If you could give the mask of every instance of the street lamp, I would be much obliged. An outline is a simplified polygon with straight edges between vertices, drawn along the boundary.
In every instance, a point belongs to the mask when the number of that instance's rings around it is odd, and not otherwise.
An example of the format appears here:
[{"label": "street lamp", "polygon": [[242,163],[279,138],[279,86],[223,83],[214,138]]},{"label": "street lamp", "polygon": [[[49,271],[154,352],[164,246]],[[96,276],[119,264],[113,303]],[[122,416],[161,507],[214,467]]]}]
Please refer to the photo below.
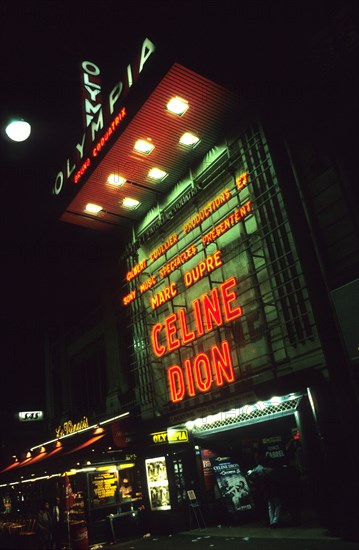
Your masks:
[{"label": "street lamp", "polygon": [[14,141],[19,142],[25,141],[30,135],[31,131],[31,127],[29,123],[22,119],[14,119],[6,126],[5,131],[9,138]]}]

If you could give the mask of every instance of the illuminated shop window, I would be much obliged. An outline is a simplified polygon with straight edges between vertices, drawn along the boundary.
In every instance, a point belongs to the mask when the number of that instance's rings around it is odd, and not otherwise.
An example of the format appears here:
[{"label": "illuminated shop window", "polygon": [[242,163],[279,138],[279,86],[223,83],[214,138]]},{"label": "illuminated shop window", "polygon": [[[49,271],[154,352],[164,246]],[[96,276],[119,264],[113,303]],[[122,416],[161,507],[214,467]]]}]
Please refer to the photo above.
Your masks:
[{"label": "illuminated shop window", "polygon": [[179,143],[188,147],[193,148],[200,142],[200,139],[195,135],[189,132],[185,132],[181,137],[179,141]]},{"label": "illuminated shop window", "polygon": [[88,203],[85,208],[86,211],[92,213],[96,214],[99,213],[102,209],[102,207],[96,204],[92,203]]},{"label": "illuminated shop window", "polygon": [[115,173],[113,173],[109,175],[107,179],[107,183],[119,186],[122,186],[126,181],[126,179],[119,175]]},{"label": "illuminated shop window", "polygon": [[163,180],[167,177],[168,173],[158,168],[152,168],[149,172],[148,174],[149,178],[153,179],[157,181],[161,181]]},{"label": "illuminated shop window", "polygon": [[140,202],[135,199],[134,199],[127,197],[125,198],[124,198],[122,202],[122,206],[128,209],[134,210],[135,209],[140,205]]},{"label": "illuminated shop window", "polygon": [[148,155],[149,154],[153,151],[154,147],[154,146],[150,139],[145,140],[141,139],[137,140],[134,146],[135,151]]},{"label": "illuminated shop window", "polygon": [[176,96],[169,101],[166,107],[167,110],[171,112],[180,116],[182,116],[187,110],[189,106],[187,101],[177,96]]},{"label": "illuminated shop window", "polygon": [[89,482],[91,503],[93,508],[103,508],[104,505],[111,506],[117,505],[122,512],[126,512],[132,509],[133,503],[137,504],[142,497],[141,484],[139,477],[139,473],[135,467],[135,463],[121,463],[116,466],[111,465],[103,466],[100,468],[95,468],[96,472],[89,474]]}]

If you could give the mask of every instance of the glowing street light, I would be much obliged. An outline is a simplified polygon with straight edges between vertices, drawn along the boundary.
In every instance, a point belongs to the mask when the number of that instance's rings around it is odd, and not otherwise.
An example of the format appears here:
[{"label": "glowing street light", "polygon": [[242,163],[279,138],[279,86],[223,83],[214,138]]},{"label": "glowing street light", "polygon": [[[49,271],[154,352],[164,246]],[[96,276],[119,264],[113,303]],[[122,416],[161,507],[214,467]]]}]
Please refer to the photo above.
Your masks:
[{"label": "glowing street light", "polygon": [[31,128],[30,124],[22,119],[17,119],[11,121],[7,126],[5,130],[6,133],[9,138],[14,141],[19,142],[25,141],[29,137],[31,132]]}]

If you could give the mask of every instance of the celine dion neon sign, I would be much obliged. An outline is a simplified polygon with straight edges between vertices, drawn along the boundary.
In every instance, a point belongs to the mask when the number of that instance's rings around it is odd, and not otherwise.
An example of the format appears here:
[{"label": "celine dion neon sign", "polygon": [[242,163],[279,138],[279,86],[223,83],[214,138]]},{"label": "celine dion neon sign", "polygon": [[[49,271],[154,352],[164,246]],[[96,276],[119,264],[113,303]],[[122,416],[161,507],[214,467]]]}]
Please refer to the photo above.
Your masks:
[{"label": "celine dion neon sign", "polygon": [[[159,358],[180,348],[221,326],[225,323],[229,323],[242,316],[242,308],[234,303],[237,297],[234,289],[237,285],[236,277],[231,277],[208,293],[193,301],[192,306],[194,321],[194,328],[190,330],[188,320],[189,312],[183,308],[165,318],[163,323],[157,323],[152,327],[151,339],[153,352]],[[180,401],[185,397],[186,391],[189,397],[195,396],[197,392],[207,392],[214,383],[218,386],[222,386],[226,383],[234,382],[234,371],[228,341],[222,341],[220,345],[211,346],[209,353],[203,351],[196,355],[192,361],[188,358],[184,360],[183,367],[176,364],[169,367],[167,372],[171,401],[176,402]]]},{"label": "celine dion neon sign", "polygon": [[221,342],[220,346],[214,345],[210,348],[210,353],[202,352],[197,354],[192,361],[189,359],[185,359],[182,368],[178,365],[173,365],[167,369],[167,373],[170,390],[171,400],[175,403],[183,400],[186,394],[186,389],[188,397],[194,397],[198,391],[202,393],[207,392],[211,389],[214,383],[219,387],[223,386],[226,383],[232,383],[235,379],[234,370],[228,343],[226,340]]},{"label": "celine dion neon sign", "polygon": [[[177,351],[205,335],[241,317],[243,313],[242,307],[236,304],[237,297],[236,293],[237,281],[234,275],[208,292],[193,300],[189,310],[182,307],[155,324],[151,332],[152,351],[157,358],[162,358],[166,355]],[[181,358],[181,364],[173,364],[167,368],[167,377],[170,399],[174,403],[179,402],[186,398],[210,391],[213,386],[219,387],[235,382],[235,375],[229,342],[223,340],[211,346],[209,350],[201,351],[192,357]],[[202,235],[202,245],[204,249],[252,212],[252,203],[248,199],[208,232]],[[183,273],[184,287],[189,288],[205,276],[223,265],[222,250],[218,249],[193,267]],[[231,191],[226,189],[213,199],[197,214],[190,219],[182,228],[184,234],[188,234],[209,217],[232,197]],[[179,242],[179,234],[173,233],[166,241],[151,252],[148,259],[143,259],[127,273],[126,278],[129,283],[145,271],[149,262],[155,262],[160,258],[173,246]],[[197,245],[191,244],[184,250],[159,268],[159,276],[162,280],[197,255]],[[150,306],[154,310],[178,295],[177,282],[173,281],[150,297]],[[152,273],[145,281],[137,282],[140,295],[157,285],[158,276]],[[244,171],[236,180],[236,187],[239,192],[249,183],[249,174]],[[135,287],[123,300],[124,305],[130,304],[138,295]]]},{"label": "celine dion neon sign", "polygon": [[[208,293],[202,295],[199,299],[195,299],[192,303],[192,308],[194,316],[194,330],[189,330],[188,315],[187,309],[183,308],[165,318],[164,323],[157,323],[153,326],[151,334],[152,347],[155,355],[158,357],[162,357],[167,353],[175,351],[216,328],[233,321],[242,315],[242,307],[232,305],[236,298],[236,294],[233,289],[237,285],[237,281],[235,277],[231,277]],[[165,344],[160,342],[160,335],[164,336]],[[180,328],[177,328],[177,321]]]}]

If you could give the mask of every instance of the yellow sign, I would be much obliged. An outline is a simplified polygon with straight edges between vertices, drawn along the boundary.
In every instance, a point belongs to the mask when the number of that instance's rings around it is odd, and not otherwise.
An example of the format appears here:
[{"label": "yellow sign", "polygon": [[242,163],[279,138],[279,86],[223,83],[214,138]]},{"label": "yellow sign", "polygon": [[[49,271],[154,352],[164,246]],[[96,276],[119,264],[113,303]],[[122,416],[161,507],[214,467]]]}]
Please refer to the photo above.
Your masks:
[{"label": "yellow sign", "polygon": [[55,430],[56,436],[57,438],[77,432],[89,427],[89,425],[88,418],[84,416],[79,422],[75,423],[74,423],[70,420],[69,420],[65,422]]},{"label": "yellow sign", "polygon": [[170,428],[166,431],[151,433],[150,436],[154,444],[168,443],[172,444],[173,443],[185,443],[189,441],[188,429]]}]

